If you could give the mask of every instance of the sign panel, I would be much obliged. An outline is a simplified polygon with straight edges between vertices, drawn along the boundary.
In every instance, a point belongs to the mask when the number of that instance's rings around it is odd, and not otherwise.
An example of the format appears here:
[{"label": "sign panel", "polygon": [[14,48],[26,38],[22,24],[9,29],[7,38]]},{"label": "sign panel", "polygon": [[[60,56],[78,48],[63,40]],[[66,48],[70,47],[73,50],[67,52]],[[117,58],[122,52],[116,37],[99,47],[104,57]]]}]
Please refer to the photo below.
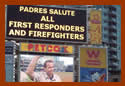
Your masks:
[{"label": "sign panel", "polygon": [[82,68],[81,66],[80,71],[80,82],[106,82],[107,80],[107,76],[106,73],[107,75],[106,70],[105,68]]},{"label": "sign panel", "polygon": [[29,52],[33,52],[46,53],[54,53],[67,54],[73,54],[73,47],[68,45],[61,45],[47,44],[33,43],[20,43],[20,51]]},{"label": "sign panel", "polygon": [[86,10],[78,10],[61,8],[45,7],[40,6],[22,5],[7,5],[7,12],[6,35],[6,39],[25,40],[32,40],[45,41],[49,41],[54,40],[60,42],[74,42],[72,43],[79,42],[83,43],[87,42],[86,25]]},{"label": "sign panel", "polygon": [[102,19],[101,15],[102,15],[100,10],[91,10],[90,13],[90,18],[89,23],[90,21],[89,27],[90,25],[89,31],[88,31],[90,36],[89,39],[89,43],[92,44],[101,44],[102,42],[102,21],[101,23]]},{"label": "sign panel", "polygon": [[107,55],[106,54],[106,48],[82,48],[81,46],[80,51],[80,67],[84,67],[95,68],[106,68],[107,67],[106,62],[107,62],[106,59]]}]

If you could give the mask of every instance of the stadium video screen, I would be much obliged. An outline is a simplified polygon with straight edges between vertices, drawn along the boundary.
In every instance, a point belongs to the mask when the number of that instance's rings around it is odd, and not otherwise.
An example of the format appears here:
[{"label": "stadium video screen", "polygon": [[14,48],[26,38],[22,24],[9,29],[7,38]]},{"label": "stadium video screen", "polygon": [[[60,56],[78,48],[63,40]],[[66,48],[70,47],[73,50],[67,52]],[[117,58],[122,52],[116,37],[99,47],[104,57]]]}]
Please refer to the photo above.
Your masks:
[{"label": "stadium video screen", "polygon": [[[20,54],[20,62],[19,66],[20,70],[19,68],[20,74],[19,74],[20,76],[20,80],[18,81],[23,82],[73,82],[73,57],[59,56],[50,56],[44,55],[40,56],[32,55],[26,55],[22,54],[21,56]],[[48,63],[44,63],[46,62],[48,61]],[[52,78],[51,76],[52,74]]]}]

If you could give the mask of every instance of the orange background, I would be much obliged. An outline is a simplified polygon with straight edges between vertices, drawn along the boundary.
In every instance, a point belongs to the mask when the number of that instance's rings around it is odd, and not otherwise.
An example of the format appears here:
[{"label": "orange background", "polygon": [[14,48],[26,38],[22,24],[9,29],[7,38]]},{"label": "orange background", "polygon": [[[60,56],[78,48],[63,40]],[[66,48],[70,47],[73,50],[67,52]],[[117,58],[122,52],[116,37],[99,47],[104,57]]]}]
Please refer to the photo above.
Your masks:
[{"label": "orange background", "polygon": [[[125,47],[124,43],[125,41],[125,37],[124,39],[125,34],[122,33],[125,33],[125,0],[0,0],[0,42],[1,40],[0,45],[0,86],[125,86],[125,61],[124,63],[125,59],[125,54],[122,53],[125,51]],[[53,5],[57,4],[58,5],[121,5],[121,28],[122,26],[121,33],[121,63],[122,71],[120,72],[122,72],[121,76],[122,74],[121,80],[122,78],[121,82],[100,82],[102,83],[96,82],[69,82],[53,83],[44,83],[46,82],[42,83],[38,82],[39,83],[28,83],[12,82],[5,82],[5,5],[38,5],[40,4]]]}]

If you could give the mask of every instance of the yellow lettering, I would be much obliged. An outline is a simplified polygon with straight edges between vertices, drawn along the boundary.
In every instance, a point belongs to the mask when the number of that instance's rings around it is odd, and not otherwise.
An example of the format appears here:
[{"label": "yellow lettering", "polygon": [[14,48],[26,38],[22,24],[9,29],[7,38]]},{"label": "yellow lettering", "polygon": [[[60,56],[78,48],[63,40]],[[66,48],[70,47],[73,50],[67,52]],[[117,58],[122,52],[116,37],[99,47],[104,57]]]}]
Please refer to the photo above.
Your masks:
[{"label": "yellow lettering", "polygon": [[23,9],[24,11],[24,6],[20,6],[19,9],[20,13]]},{"label": "yellow lettering", "polygon": [[53,14],[53,9],[49,9],[49,14]]},{"label": "yellow lettering", "polygon": [[75,11],[71,11],[71,16],[75,16]]},{"label": "yellow lettering", "polygon": [[41,21],[46,21],[46,20],[45,16],[42,16],[41,19]]},{"label": "yellow lettering", "polygon": [[43,8],[33,7],[21,6],[20,5],[19,10],[20,12],[24,12],[35,13],[42,13],[40,14],[44,13],[42,14],[47,14],[47,8]]},{"label": "yellow lettering", "polygon": [[59,9],[49,9],[49,14],[60,15],[67,16],[65,15],[71,16],[75,16],[75,11],[71,10],[65,10],[61,9],[63,10]]},{"label": "yellow lettering", "polygon": [[46,31],[42,32],[42,37],[45,37],[46,39],[46,32],[44,32]]},{"label": "yellow lettering", "polygon": [[37,33],[37,37],[42,37],[41,34],[41,32],[39,30]]},{"label": "yellow lettering", "polygon": [[13,35],[18,36],[25,36],[26,35],[26,31],[24,30],[18,30],[14,29],[16,30],[11,29],[9,33],[9,35],[15,36]]},{"label": "yellow lettering", "polygon": [[84,32],[85,30],[83,26],[80,27],[80,32]]},{"label": "yellow lettering", "polygon": [[75,34],[75,39],[79,39],[79,34]]},{"label": "yellow lettering", "polygon": [[22,28],[31,28],[32,23],[31,22],[27,22],[15,21],[9,21],[9,27]]},{"label": "yellow lettering", "polygon": [[14,32],[12,28],[9,33],[9,35],[14,35]]},{"label": "yellow lettering", "polygon": [[84,39],[84,35],[82,34],[80,34],[80,40],[83,40]]},{"label": "yellow lettering", "polygon": [[70,39],[74,39],[74,34],[71,33],[70,35]]}]

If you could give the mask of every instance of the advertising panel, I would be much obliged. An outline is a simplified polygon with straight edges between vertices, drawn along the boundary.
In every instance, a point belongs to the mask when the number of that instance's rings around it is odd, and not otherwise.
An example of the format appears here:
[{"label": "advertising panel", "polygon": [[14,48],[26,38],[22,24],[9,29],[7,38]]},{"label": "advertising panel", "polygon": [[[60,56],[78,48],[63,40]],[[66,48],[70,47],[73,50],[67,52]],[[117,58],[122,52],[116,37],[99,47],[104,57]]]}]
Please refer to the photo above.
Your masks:
[{"label": "advertising panel", "polygon": [[87,42],[86,24],[86,10],[78,10],[62,8],[46,7],[40,6],[22,5],[7,5],[6,28],[6,39],[23,40],[29,40],[46,41],[53,41],[51,40],[58,42],[68,42],[79,43],[79,42],[83,43]]},{"label": "advertising panel", "polygon": [[107,78],[108,74],[108,70],[107,57],[107,49],[105,47],[101,48],[97,47],[80,47],[80,82],[104,82],[108,81],[108,76]]},{"label": "advertising panel", "polygon": [[82,68],[81,66],[80,71],[80,82],[106,82],[107,80],[107,74],[106,76],[107,73],[105,68]]},{"label": "advertising panel", "polygon": [[[21,55],[20,56],[20,66],[19,64],[20,68],[20,78],[19,82],[73,82],[73,57],[56,56],[50,56],[42,55],[44,56],[28,55],[23,54]],[[32,75],[33,72],[33,77]]]},{"label": "advertising panel", "polygon": [[62,45],[48,44],[44,44],[40,43],[42,44],[38,43],[20,43],[20,51],[27,52],[33,52],[46,53],[54,53],[67,54],[73,54],[74,51],[73,46],[69,45]]},{"label": "advertising panel", "polygon": [[100,10],[91,10],[90,13],[90,18],[89,23],[90,21],[89,27],[89,31],[88,29],[89,35],[89,43],[92,44],[102,44],[102,15]]},{"label": "advertising panel", "polygon": [[106,59],[107,55],[106,52],[106,48],[80,48],[80,67],[84,67],[95,68],[106,68],[107,66],[106,61],[107,63]]}]

